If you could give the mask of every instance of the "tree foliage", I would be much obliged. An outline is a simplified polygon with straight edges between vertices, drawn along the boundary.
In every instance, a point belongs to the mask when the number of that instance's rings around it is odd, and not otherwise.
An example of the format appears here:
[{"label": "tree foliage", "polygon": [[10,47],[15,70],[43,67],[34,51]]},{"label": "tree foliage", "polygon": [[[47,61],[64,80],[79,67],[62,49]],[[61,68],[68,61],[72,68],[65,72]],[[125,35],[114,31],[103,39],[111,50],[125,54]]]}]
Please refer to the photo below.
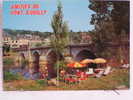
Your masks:
[{"label": "tree foliage", "polygon": [[57,57],[57,61],[55,65],[57,70],[57,85],[59,85],[59,71],[62,65],[62,63],[60,63],[64,60],[60,58],[62,55],[62,58],[64,58],[63,55],[64,55],[66,46],[68,45],[69,37],[69,31],[68,27],[67,22],[63,21],[63,17],[62,8],[61,2],[60,1],[57,7],[57,10],[53,16],[53,18],[51,22],[52,30],[53,28],[53,33],[51,37],[51,45],[53,48],[55,52]]},{"label": "tree foliage", "polygon": [[60,2],[57,7],[57,10],[53,16],[53,18],[51,22],[52,30],[53,28],[53,33],[51,37],[51,44],[54,49],[54,50],[58,56],[59,55],[62,54],[62,56],[65,50],[66,45],[68,44],[69,38],[69,31],[68,26],[66,21],[63,21],[63,19],[62,6]]},{"label": "tree foliage", "polygon": [[[127,32],[125,33],[129,35],[129,2],[127,1],[114,1],[116,2],[112,1],[102,1],[90,0],[90,2],[89,9],[93,10],[95,13],[96,14],[92,14],[91,21],[90,23],[94,25],[95,25],[95,29],[97,30],[103,28],[102,26],[104,23],[104,25],[108,23],[108,24],[112,24],[114,28],[115,34],[115,35],[119,35],[123,33],[122,32],[123,30]],[[104,28],[107,30],[105,26]],[[108,28],[109,30],[109,27]]]},{"label": "tree foliage", "polygon": [[4,44],[3,47],[3,55],[4,55],[9,52],[10,52],[10,45]]},{"label": "tree foliage", "polygon": [[112,2],[113,8],[111,14],[112,20],[113,20],[116,33],[116,34],[120,35],[118,34],[121,34],[122,30],[126,31],[126,34],[129,35],[129,28],[130,28],[129,24],[130,26],[129,22],[130,24],[129,17],[129,13],[130,9],[129,11],[130,6],[129,5],[129,1],[124,1],[122,2],[118,1],[116,2]]},{"label": "tree foliage", "polygon": [[122,1],[102,1],[90,0],[89,10],[90,9],[92,10],[96,13],[92,14],[92,15],[90,23],[95,26],[95,30],[93,32],[92,30],[93,40],[97,48],[101,55],[103,51],[104,52],[105,52],[107,43],[112,42],[117,42],[121,43],[123,33],[126,34],[127,37],[129,37],[129,2],[125,1],[121,2]]}]

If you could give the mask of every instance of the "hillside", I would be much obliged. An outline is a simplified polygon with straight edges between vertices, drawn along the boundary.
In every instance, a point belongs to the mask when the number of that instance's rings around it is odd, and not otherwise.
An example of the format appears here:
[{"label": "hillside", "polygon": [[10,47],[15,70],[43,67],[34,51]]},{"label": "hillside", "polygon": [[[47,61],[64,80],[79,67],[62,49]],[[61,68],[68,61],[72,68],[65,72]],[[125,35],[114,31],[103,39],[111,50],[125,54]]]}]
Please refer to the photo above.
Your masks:
[{"label": "hillside", "polygon": [[10,35],[11,37],[15,37],[19,35],[27,35],[28,34],[33,35],[37,35],[41,37],[47,37],[52,33],[50,32],[42,32],[38,31],[24,30],[19,30],[7,29],[3,29],[3,35],[5,36],[6,35]]}]

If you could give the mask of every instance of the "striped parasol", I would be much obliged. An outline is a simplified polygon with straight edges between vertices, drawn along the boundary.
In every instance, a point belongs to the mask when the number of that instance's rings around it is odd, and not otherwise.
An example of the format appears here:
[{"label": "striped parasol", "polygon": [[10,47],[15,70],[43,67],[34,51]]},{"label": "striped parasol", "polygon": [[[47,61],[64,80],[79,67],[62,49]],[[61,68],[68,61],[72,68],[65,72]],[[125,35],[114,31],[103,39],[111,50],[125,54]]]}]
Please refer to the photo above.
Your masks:
[{"label": "striped parasol", "polygon": [[81,63],[83,64],[94,63],[94,60],[90,59],[85,59],[80,62]]},{"label": "striped parasol", "polygon": [[68,67],[71,68],[81,68],[86,67],[86,64],[83,64],[78,62],[75,62],[67,64]]},{"label": "striped parasol", "polygon": [[94,58],[94,63],[98,64],[102,63],[106,63],[108,61],[103,58],[96,58],[95,60]]}]

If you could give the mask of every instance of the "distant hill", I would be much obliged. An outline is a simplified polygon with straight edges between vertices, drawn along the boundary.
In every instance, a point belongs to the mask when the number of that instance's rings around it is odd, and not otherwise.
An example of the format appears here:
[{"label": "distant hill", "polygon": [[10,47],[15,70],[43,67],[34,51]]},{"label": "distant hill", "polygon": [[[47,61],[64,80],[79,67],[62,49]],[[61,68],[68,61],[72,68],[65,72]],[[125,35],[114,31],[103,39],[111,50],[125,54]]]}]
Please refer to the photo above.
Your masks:
[{"label": "distant hill", "polygon": [[41,37],[47,37],[52,34],[50,33],[52,32],[42,32],[38,31],[24,30],[19,30],[7,29],[3,29],[3,35],[6,36],[4,35],[9,35],[13,37],[16,37],[18,35],[24,35],[28,34],[33,35],[37,35]]}]

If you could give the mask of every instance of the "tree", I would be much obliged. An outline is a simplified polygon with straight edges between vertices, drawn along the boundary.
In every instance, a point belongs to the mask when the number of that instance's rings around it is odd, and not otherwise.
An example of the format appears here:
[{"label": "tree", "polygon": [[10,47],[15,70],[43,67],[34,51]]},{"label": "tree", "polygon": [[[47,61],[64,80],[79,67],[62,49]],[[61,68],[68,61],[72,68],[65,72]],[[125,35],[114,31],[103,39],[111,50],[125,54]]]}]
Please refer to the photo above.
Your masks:
[{"label": "tree", "polygon": [[121,35],[123,35],[123,29],[126,33],[128,37],[129,33],[129,2],[113,1],[102,1],[90,0],[90,2],[89,9],[93,10],[95,13],[96,14],[92,14],[91,21],[90,23],[94,25],[95,27],[95,29],[93,33],[93,40],[96,45],[97,48],[101,56],[102,52],[105,52],[107,43],[116,41],[116,39],[118,43],[121,43]]},{"label": "tree", "polygon": [[10,45],[4,44],[3,47],[3,54],[6,55],[6,53],[10,52]]},{"label": "tree", "polygon": [[92,10],[96,13],[91,15],[93,16],[90,18],[92,18],[90,23],[94,25],[95,25],[95,29],[97,29],[99,26],[101,29],[101,24],[104,24],[102,23],[110,21],[112,22],[115,29],[115,34],[118,35],[122,34],[122,30],[126,31],[127,34],[129,34],[129,1],[104,1],[90,0],[89,10],[90,9]]},{"label": "tree", "polygon": [[129,5],[129,1],[124,1],[122,2],[118,1],[116,2],[112,2],[113,8],[111,14],[112,19],[114,23],[115,31],[116,29],[116,34],[120,35],[121,33],[122,35],[122,30],[125,30],[127,35],[129,35],[129,27],[130,29],[129,24],[130,26],[129,22],[130,24],[129,19],[129,10],[130,12],[129,8],[130,6]]},{"label": "tree", "polygon": [[56,85],[59,85],[59,69],[60,65],[59,64],[60,60],[64,60],[59,58],[61,57],[60,56],[64,57],[63,56],[65,52],[65,49],[68,44],[69,38],[69,31],[68,26],[66,21],[63,21],[63,17],[62,8],[61,2],[59,2],[57,8],[57,10],[53,16],[53,18],[51,22],[52,30],[53,28],[53,33],[51,37],[51,46],[52,46],[54,51],[55,51],[57,58],[56,68],[57,66],[56,70],[57,68],[57,78],[58,84]]},{"label": "tree", "polygon": [[107,8],[111,7],[110,8],[112,7],[108,4],[108,1],[97,1],[91,0],[90,3],[89,8],[95,12],[95,14],[92,14],[91,21],[90,23],[95,26],[95,30],[92,33],[92,38],[95,45],[98,53],[96,54],[99,56],[107,56],[103,54],[105,52],[106,48],[106,43],[110,41],[112,37],[114,32],[113,33],[114,29],[113,24],[111,20],[110,14],[111,10]]},{"label": "tree", "polygon": [[[122,46],[121,45],[123,42],[123,40],[127,40],[125,41],[129,42],[129,36],[130,28],[129,15],[130,9],[129,11],[130,6],[128,5],[130,5],[129,1],[125,1],[121,2],[120,1],[116,2],[112,2],[113,8],[111,13],[111,17],[114,23],[115,32],[116,36],[116,38],[115,38],[120,45],[120,47],[118,49],[118,59],[122,64],[123,60],[123,59],[127,59],[127,58],[129,54],[128,55],[123,55],[123,52],[125,52]],[[129,51],[127,52],[129,53]]]}]

